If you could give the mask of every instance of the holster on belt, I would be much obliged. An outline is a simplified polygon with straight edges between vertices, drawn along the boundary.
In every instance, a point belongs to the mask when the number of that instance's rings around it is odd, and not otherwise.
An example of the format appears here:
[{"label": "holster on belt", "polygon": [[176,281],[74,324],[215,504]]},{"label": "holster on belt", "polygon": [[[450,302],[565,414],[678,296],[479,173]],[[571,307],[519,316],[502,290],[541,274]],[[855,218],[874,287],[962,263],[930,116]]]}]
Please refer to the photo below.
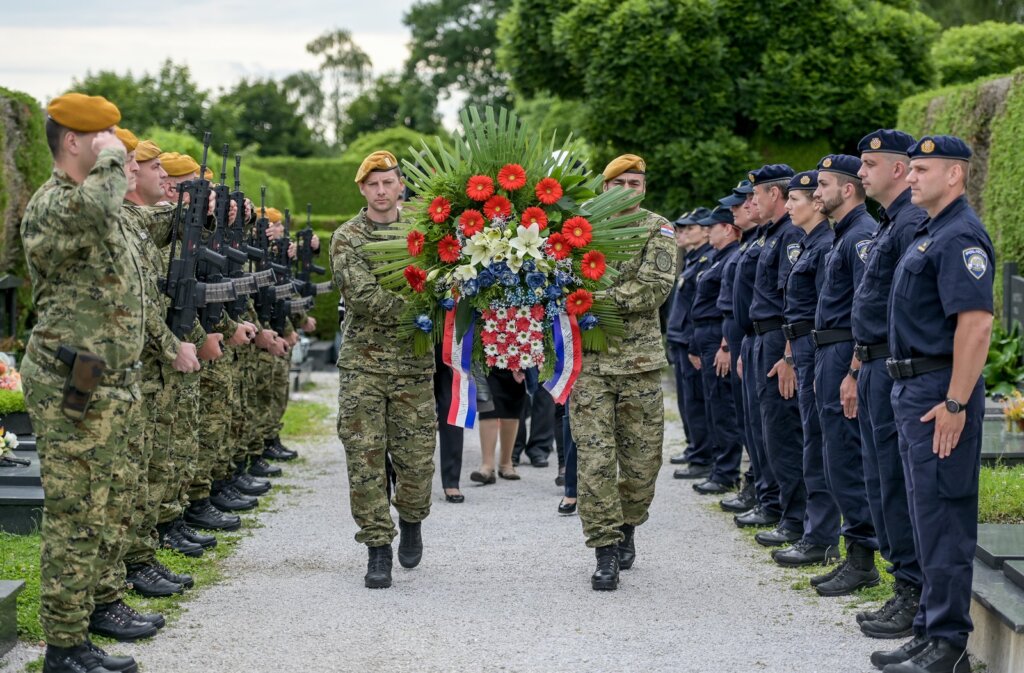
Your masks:
[{"label": "holster on belt", "polygon": [[69,367],[69,372],[65,380],[61,407],[64,414],[73,421],[82,421],[85,417],[94,393],[106,374],[107,368],[105,360],[98,355],[85,351],[80,351],[61,345],[57,352],[57,359]]}]

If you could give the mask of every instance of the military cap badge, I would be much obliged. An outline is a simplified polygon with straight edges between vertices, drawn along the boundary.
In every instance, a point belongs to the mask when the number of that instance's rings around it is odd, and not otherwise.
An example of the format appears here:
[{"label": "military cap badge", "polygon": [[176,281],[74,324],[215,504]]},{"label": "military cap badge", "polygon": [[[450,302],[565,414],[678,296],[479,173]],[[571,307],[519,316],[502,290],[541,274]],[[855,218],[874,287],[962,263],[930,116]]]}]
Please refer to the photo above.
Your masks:
[{"label": "military cap badge", "polygon": [[748,179],[752,182],[756,181],[756,177],[754,173],[752,172],[748,174]]},{"label": "military cap badge", "polygon": [[920,148],[922,153],[929,154],[935,151],[935,143],[931,139],[927,139],[922,143]]},{"label": "military cap badge", "polygon": [[822,162],[822,166],[825,168],[830,168],[832,165],[832,160],[830,157],[826,157]]},{"label": "military cap badge", "polygon": [[879,137],[873,137],[870,142],[870,148],[874,150],[880,150],[882,143]]},{"label": "military cap badge", "polygon": [[805,175],[800,179],[800,184],[805,185],[806,185],[810,184],[811,180],[809,176]]}]

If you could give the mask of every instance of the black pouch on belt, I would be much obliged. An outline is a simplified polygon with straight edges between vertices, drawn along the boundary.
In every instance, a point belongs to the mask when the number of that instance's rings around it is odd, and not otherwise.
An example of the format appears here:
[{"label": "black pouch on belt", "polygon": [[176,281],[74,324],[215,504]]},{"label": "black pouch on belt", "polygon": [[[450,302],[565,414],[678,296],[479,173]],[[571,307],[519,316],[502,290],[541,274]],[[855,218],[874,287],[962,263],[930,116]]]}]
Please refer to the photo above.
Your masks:
[{"label": "black pouch on belt", "polygon": [[106,362],[100,356],[84,351],[76,351],[65,346],[60,346],[57,355],[58,359],[69,367],[69,372],[65,380],[62,401],[62,412],[69,418],[75,421],[80,421],[84,419],[95,391],[103,379],[107,369]]}]

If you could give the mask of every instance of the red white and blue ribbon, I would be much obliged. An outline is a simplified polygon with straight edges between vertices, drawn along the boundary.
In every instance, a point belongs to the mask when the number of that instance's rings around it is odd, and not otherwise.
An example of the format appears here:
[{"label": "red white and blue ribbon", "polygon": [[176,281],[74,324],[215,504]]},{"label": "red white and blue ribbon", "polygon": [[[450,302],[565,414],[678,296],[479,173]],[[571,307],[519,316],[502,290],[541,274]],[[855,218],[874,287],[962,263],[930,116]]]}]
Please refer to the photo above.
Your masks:
[{"label": "red white and blue ribbon", "polygon": [[475,316],[471,321],[461,340],[456,340],[455,317],[455,308],[446,312],[442,356],[442,361],[452,369],[452,386],[451,403],[447,420],[449,425],[470,429],[474,428],[477,413],[476,398],[477,394],[475,381],[471,373],[471,362],[472,358]]},{"label": "red white and blue ribbon", "polygon": [[561,311],[552,321],[552,330],[555,358],[554,370],[552,378],[543,384],[558,404],[564,404],[568,398],[572,388],[580,373],[582,365],[582,353],[581,332],[576,317]]}]

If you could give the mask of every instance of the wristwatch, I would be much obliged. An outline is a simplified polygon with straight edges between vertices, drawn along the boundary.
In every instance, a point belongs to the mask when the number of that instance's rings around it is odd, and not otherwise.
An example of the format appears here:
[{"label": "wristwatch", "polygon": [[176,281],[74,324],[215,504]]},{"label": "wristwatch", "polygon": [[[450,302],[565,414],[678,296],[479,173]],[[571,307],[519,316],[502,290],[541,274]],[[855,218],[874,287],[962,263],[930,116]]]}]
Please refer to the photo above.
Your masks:
[{"label": "wristwatch", "polygon": [[785,355],[784,357],[784,361],[787,365],[791,366],[795,366],[795,361],[792,355]]},{"label": "wristwatch", "polygon": [[729,353],[730,351],[728,344],[724,344],[720,346],[720,350],[725,353]]},{"label": "wristwatch", "polygon": [[855,380],[858,380],[859,372],[859,368],[854,368],[850,367],[848,371],[848,375]]},{"label": "wristwatch", "polygon": [[945,407],[949,413],[956,414],[964,411],[965,407],[962,403],[952,398],[947,398],[945,401]]}]

